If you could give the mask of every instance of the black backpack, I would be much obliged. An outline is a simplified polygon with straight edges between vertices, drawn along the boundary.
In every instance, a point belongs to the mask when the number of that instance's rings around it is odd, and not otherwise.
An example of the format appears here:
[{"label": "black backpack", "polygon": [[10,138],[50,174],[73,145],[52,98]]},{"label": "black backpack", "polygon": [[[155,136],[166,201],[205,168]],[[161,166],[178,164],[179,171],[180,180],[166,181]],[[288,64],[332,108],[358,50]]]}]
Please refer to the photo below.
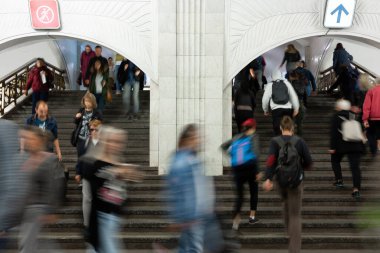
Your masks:
[{"label": "black backpack", "polygon": [[303,169],[301,163],[301,159],[295,146],[300,139],[300,138],[296,136],[292,136],[290,140],[286,142],[280,135],[274,139],[280,148],[277,161],[277,165],[276,170],[277,180],[281,188],[288,188],[292,189],[297,187],[302,181],[304,176],[303,173]]},{"label": "black backpack", "polygon": [[305,84],[305,79],[303,79],[300,75],[300,78],[298,79],[293,80],[291,83],[295,91],[298,96],[298,97],[302,98],[304,95],[306,91],[307,78]]},{"label": "black backpack", "polygon": [[288,89],[284,81],[282,80],[275,80],[277,81],[273,81],[272,88],[272,99],[275,104],[283,105],[288,103],[289,101],[289,96]]}]

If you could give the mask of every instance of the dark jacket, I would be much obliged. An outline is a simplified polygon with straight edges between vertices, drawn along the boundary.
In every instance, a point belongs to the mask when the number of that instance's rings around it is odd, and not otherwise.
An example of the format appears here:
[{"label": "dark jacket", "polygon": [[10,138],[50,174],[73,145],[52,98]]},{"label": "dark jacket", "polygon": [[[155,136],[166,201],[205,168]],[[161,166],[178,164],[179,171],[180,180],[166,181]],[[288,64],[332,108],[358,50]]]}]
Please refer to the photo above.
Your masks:
[{"label": "dark jacket", "polygon": [[[140,73],[137,77],[134,73],[138,70],[140,70],[134,63],[128,60],[123,60],[120,65],[119,69],[118,70],[117,77],[120,84],[123,85],[127,82],[132,83],[136,81],[140,82],[142,79],[142,82],[144,78],[144,74],[141,70]],[[128,67],[129,68],[125,69],[125,65],[127,65],[128,63]]]},{"label": "dark jacket", "polygon": [[351,73],[352,69],[351,64],[351,62],[353,59],[352,55],[350,55],[343,47],[342,49],[338,49],[334,50],[333,57],[333,67],[334,71],[338,74],[340,73],[340,68],[343,67],[348,67]]},{"label": "dark jacket", "polygon": [[[33,91],[34,92],[48,92],[49,90],[49,85],[51,85],[53,81],[53,76],[51,72],[46,66],[39,67],[41,68],[33,67],[32,69],[29,73],[28,75],[28,79],[26,85],[25,90],[29,90],[31,86]],[[43,85],[40,73],[41,71],[45,71],[46,75],[46,83],[44,84]]]},{"label": "dark jacket", "polygon": [[251,107],[252,111],[254,111],[256,106],[255,95],[251,90],[248,90],[248,92],[244,92],[241,88],[236,92],[234,99],[234,105],[235,111],[238,110],[238,106],[246,106]]},{"label": "dark jacket", "polygon": [[[91,59],[95,57],[96,56],[94,51],[90,51],[88,54],[86,51],[83,51],[80,58],[80,67],[82,80],[85,80],[88,68],[89,68]],[[108,62],[107,63],[108,65]]]},{"label": "dark jacket", "polygon": [[287,63],[292,62],[296,62],[302,59],[301,58],[301,57],[298,51],[297,51],[293,53],[287,52],[285,52],[282,62],[282,64],[285,63],[285,60]]},{"label": "dark jacket", "polygon": [[315,78],[311,72],[307,69],[300,67],[298,67],[294,70],[297,72],[301,74],[306,77],[308,81],[308,85],[310,84],[312,86],[312,90],[315,91],[316,89],[316,85]]},{"label": "dark jacket", "polygon": [[330,135],[330,149],[332,150],[336,150],[336,152],[341,154],[352,153],[359,153],[363,152],[363,144],[360,140],[360,142],[348,142],[343,140],[343,137],[341,133],[342,125],[343,120],[339,117],[343,117],[349,120],[349,116],[350,112],[346,110],[341,110],[343,111],[338,111],[332,118],[331,122]]},{"label": "dark jacket", "polygon": [[[109,75],[108,71],[106,72],[102,72],[102,82],[105,81],[105,85],[102,88],[102,95],[104,99],[105,99],[107,95],[108,85],[108,75]],[[89,91],[93,94],[95,95],[96,93],[96,73],[95,73],[91,75],[89,87]]]}]

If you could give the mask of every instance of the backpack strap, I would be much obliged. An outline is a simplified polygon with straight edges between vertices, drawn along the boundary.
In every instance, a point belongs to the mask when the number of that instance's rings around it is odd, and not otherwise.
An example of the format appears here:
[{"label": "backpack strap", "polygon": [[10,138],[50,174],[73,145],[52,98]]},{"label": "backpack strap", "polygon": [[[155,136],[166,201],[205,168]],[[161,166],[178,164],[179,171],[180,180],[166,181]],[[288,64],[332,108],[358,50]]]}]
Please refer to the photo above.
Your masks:
[{"label": "backpack strap", "polygon": [[293,145],[296,146],[296,145],[300,139],[298,136],[295,136],[293,135],[290,140],[289,142]]},{"label": "backpack strap", "polygon": [[347,121],[350,120],[346,118],[341,116],[337,116],[344,121]]},{"label": "backpack strap", "polygon": [[273,139],[280,147],[281,149],[285,144],[285,142],[281,136],[278,136]]}]

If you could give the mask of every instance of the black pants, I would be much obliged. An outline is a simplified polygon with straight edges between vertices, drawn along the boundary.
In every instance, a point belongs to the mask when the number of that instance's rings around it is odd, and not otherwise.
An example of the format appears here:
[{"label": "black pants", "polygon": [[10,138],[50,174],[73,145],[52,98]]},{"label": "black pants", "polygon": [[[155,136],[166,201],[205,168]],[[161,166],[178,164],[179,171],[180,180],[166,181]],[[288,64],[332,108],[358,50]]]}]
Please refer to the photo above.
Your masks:
[{"label": "black pants", "polygon": [[[78,137],[77,145],[76,145],[78,161],[79,161],[79,159],[83,154],[84,156],[85,150],[86,152],[85,146],[86,140],[79,138]],[[80,162],[77,162],[76,166],[76,170],[78,173],[79,167],[78,169],[79,163]]]},{"label": "black pants", "polygon": [[242,130],[241,124],[248,119],[252,118],[253,120],[254,116],[254,112],[253,111],[245,110],[235,110],[235,118],[238,129],[239,134]]},{"label": "black pants", "polygon": [[250,192],[250,210],[257,210],[258,198],[258,183],[256,180],[257,170],[257,166],[256,161],[252,161],[252,162],[238,166],[233,168],[234,177],[236,188],[237,198],[235,204],[234,216],[240,213],[244,198],[244,184],[248,181]]},{"label": "black pants", "polygon": [[368,140],[369,147],[370,147],[371,154],[376,154],[377,152],[378,147],[377,146],[377,140],[380,139],[380,120],[376,121],[369,120],[369,127],[366,132]]},{"label": "black pants", "polygon": [[[348,153],[347,156],[349,161],[349,165],[352,173],[353,187],[360,189],[361,185],[361,179],[360,162],[361,154],[359,153]],[[342,180],[341,161],[344,155],[344,154],[340,153],[336,153],[331,155],[331,162],[332,166],[335,176],[335,180]]]},{"label": "black pants", "polygon": [[34,92],[33,90],[32,97],[32,114],[35,114],[36,113],[35,109],[36,105],[38,102],[38,101],[42,100],[46,102],[48,101],[48,92]]},{"label": "black pants", "polygon": [[272,110],[273,132],[274,131],[275,136],[281,135],[280,125],[281,121],[284,116],[288,116],[292,117],[292,109],[286,109],[280,108],[278,109]]}]

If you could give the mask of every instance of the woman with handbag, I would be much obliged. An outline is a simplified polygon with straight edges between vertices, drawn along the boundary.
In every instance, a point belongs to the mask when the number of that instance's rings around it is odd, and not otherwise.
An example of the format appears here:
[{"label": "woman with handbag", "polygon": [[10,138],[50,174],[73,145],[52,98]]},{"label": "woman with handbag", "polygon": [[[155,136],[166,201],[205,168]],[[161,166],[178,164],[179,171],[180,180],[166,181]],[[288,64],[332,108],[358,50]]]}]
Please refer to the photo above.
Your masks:
[{"label": "woman with handbag", "polygon": [[[83,97],[81,101],[81,108],[75,116],[74,122],[76,126],[72,134],[72,139],[71,141],[73,146],[76,146],[78,158],[82,156],[85,152],[85,144],[90,135],[89,122],[96,119],[102,120],[102,115],[97,109],[97,104],[95,96],[91,93],[87,92]],[[76,177],[77,183],[81,180]],[[78,163],[76,167],[78,170]]]},{"label": "woman with handbag", "polygon": [[103,112],[105,105],[107,101],[107,93],[109,92],[108,77],[109,73],[108,72],[108,65],[107,68],[107,72],[102,66],[102,64],[100,60],[96,60],[98,61],[95,61],[93,73],[91,73],[91,77],[89,87],[89,91],[95,96],[99,112]]},{"label": "woman with handbag", "polygon": [[95,148],[91,150],[82,157],[82,165],[83,177],[89,180],[93,198],[90,219],[88,241],[94,248],[96,252],[103,253],[114,253],[119,252],[118,242],[115,238],[115,234],[119,232],[120,220],[119,215],[122,206],[126,198],[125,184],[124,179],[137,180],[141,178],[133,167],[121,163],[127,138],[125,130],[117,129],[112,127],[102,126],[99,132],[99,141]]}]

